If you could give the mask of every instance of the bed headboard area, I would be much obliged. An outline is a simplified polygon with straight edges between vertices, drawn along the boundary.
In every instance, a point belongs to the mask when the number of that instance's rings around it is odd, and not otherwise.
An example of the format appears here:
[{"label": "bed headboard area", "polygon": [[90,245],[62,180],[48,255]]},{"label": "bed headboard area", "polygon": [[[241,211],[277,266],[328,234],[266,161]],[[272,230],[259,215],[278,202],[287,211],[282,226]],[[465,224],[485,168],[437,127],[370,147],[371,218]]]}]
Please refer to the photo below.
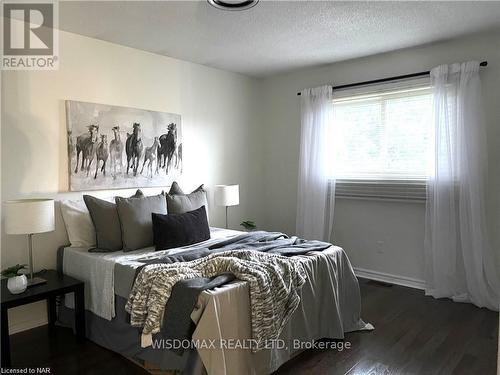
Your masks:
[{"label": "bed headboard area", "polygon": [[[106,198],[116,196],[131,196],[136,192],[136,188],[131,189],[107,190],[84,192],[68,192],[53,194],[45,194],[43,198],[51,198],[55,200],[55,231],[44,233],[34,235],[33,243],[34,261],[34,265],[35,271],[42,269],[56,269],[56,254],[59,247],[70,244],[61,212],[61,200],[76,200],[83,199],[83,195],[87,194],[102,198]],[[9,236],[9,248],[4,250],[8,254],[8,261],[4,264],[26,263],[27,255],[27,245],[25,236]],[[161,193],[163,191],[168,191],[169,187],[161,188],[141,188],[145,195],[153,195]]]}]

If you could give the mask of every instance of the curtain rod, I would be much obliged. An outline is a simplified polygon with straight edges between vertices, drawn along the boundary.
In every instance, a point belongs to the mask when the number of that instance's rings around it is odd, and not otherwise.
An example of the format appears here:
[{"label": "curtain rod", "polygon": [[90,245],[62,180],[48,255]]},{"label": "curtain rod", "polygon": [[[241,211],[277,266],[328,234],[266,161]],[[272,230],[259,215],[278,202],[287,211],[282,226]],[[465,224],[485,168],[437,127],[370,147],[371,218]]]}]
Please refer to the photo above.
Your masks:
[{"label": "curtain rod", "polygon": [[[354,83],[337,86],[333,86],[332,90],[336,90],[348,88],[373,84],[386,82],[395,80],[411,78],[428,75],[430,74],[430,71],[425,71],[423,72],[415,73],[397,76],[379,79],[368,81]],[[488,64],[488,61],[482,61],[479,65],[485,68]],[[298,91],[297,95],[299,96],[302,94]]]}]

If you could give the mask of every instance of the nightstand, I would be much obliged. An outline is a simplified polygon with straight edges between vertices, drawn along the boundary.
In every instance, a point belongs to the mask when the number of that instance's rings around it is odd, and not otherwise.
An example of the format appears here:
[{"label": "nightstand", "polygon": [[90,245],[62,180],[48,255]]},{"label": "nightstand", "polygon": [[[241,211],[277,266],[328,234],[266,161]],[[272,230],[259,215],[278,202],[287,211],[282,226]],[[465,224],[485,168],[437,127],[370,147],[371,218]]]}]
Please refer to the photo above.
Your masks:
[{"label": "nightstand", "polygon": [[54,270],[48,270],[37,275],[47,280],[47,283],[30,287],[24,292],[16,295],[10,293],[7,288],[7,279],[1,280],[1,367],[7,367],[11,366],[10,351],[8,318],[8,309],[42,300],[47,300],[47,309],[49,325],[53,325],[57,319],[56,310],[56,297],[69,293],[74,293],[75,301],[75,327],[76,335],[81,338],[85,338],[85,323],[84,282],[68,276],[63,275]]}]

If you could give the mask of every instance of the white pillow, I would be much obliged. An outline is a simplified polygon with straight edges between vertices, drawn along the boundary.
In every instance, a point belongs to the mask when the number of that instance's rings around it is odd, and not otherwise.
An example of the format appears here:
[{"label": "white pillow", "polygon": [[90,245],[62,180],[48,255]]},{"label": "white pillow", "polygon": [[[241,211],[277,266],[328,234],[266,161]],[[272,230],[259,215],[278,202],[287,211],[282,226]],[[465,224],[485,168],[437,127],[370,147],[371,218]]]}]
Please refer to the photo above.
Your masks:
[{"label": "white pillow", "polygon": [[96,245],[96,235],[93,223],[91,219],[90,214],[83,200],[63,200],[60,202],[61,210],[71,247],[91,247]]}]

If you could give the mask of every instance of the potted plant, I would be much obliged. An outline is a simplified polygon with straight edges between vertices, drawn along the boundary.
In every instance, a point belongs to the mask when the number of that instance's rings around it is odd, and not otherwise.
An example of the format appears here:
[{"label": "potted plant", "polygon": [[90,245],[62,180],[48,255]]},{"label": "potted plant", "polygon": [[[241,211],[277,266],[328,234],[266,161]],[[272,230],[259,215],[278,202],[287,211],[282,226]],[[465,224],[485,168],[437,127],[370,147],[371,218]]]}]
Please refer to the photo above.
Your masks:
[{"label": "potted plant", "polygon": [[248,220],[243,222],[239,224],[244,227],[247,231],[252,231],[256,229],[257,227],[254,221]]},{"label": "potted plant", "polygon": [[18,294],[22,293],[26,290],[28,282],[26,275],[22,274],[19,274],[19,271],[26,268],[25,264],[18,264],[8,268],[2,271],[1,274],[4,277],[8,278],[7,285],[8,290],[13,294]]}]

